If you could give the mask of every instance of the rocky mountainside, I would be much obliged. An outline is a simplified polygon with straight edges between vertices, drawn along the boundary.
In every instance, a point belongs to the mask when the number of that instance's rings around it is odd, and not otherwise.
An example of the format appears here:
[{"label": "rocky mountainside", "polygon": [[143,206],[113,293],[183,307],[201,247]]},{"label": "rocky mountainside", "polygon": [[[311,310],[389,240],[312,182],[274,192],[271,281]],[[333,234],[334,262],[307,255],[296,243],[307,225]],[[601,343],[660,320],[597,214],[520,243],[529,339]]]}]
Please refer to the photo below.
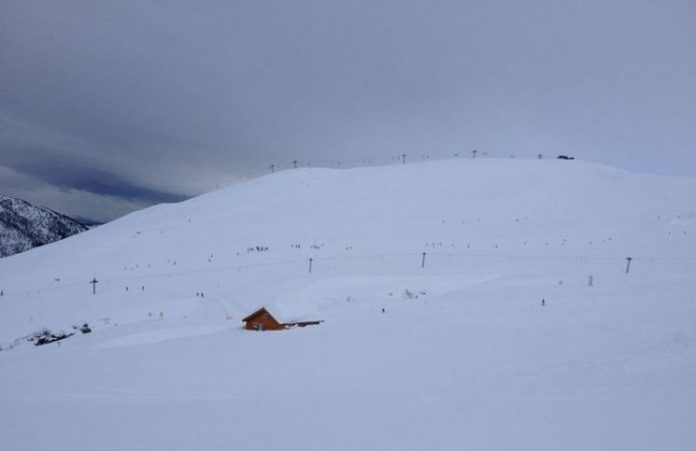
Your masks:
[{"label": "rocky mountainside", "polygon": [[45,208],[37,207],[19,199],[4,196],[0,196],[0,258],[15,254],[62,239],[87,230],[85,226],[70,218]]}]

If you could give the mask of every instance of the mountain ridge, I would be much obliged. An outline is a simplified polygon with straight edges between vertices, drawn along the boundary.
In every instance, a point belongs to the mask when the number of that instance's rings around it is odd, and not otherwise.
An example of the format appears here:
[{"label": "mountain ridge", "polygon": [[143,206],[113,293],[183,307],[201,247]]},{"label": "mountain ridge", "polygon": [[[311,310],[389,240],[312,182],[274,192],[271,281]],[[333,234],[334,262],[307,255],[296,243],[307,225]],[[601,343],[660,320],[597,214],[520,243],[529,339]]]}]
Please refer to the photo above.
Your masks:
[{"label": "mountain ridge", "polygon": [[0,258],[10,256],[66,238],[85,231],[87,227],[75,220],[65,215],[44,207],[35,206],[22,199],[0,195]]}]

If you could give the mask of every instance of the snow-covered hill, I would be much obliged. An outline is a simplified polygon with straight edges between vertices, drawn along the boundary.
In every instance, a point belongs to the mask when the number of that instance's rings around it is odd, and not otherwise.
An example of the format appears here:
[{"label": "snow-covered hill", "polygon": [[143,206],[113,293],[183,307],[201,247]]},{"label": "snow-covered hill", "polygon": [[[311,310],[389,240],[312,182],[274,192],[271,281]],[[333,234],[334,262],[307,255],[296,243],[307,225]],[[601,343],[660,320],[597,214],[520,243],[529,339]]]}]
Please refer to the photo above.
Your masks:
[{"label": "snow-covered hill", "polygon": [[[3,449],[36,449],[51,445],[81,449],[217,449],[247,446],[248,437],[263,437],[263,445],[293,449],[448,449],[691,450],[696,439],[696,180],[642,175],[580,161],[476,159],[344,170],[300,169],[277,173],[180,203],[149,208],[80,235],[0,261],[0,366],[0,412],[6,420],[0,426]],[[242,330],[240,319],[262,306],[308,311],[325,321],[322,325],[280,332],[257,333]],[[67,332],[86,322],[94,331],[38,348],[21,338],[43,328]],[[36,433],[36,423],[50,422],[51,427]],[[96,295],[88,281],[97,278]]]},{"label": "snow-covered hill", "polygon": [[0,258],[22,252],[32,248],[54,242],[87,230],[85,226],[70,218],[45,208],[37,207],[19,199],[4,196],[0,196]]}]

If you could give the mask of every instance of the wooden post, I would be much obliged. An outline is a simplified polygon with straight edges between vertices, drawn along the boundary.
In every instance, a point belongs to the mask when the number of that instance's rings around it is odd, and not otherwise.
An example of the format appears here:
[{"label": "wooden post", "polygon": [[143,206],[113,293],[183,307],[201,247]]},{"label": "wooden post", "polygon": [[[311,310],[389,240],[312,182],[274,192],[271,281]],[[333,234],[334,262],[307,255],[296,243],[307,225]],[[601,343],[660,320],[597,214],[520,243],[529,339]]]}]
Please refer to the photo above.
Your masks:
[{"label": "wooden post", "polygon": [[626,260],[627,260],[627,264],[626,268],[625,273],[628,274],[630,270],[630,266],[632,259],[632,257],[627,257]]},{"label": "wooden post", "polygon": [[93,295],[96,294],[96,285],[98,282],[95,277],[92,281],[88,282],[93,285]]},{"label": "wooden post", "polygon": [[426,252],[423,252],[422,255],[422,260],[421,267],[424,268],[425,262]]},{"label": "wooden post", "polygon": [[312,268],[313,258],[309,258],[309,273],[312,273]]}]

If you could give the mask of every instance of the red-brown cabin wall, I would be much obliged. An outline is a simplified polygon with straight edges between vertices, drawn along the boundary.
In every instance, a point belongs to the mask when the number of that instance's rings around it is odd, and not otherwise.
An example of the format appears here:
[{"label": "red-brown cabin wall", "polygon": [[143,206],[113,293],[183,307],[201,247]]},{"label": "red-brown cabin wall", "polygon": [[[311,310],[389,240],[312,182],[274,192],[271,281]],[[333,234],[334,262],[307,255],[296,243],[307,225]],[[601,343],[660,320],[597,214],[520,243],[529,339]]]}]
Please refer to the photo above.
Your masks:
[{"label": "red-brown cabin wall", "polygon": [[260,312],[260,313],[252,317],[247,320],[245,325],[245,329],[250,330],[258,330],[257,325],[259,324],[263,325],[263,330],[281,330],[285,327],[279,323],[269,314],[264,312]]}]

